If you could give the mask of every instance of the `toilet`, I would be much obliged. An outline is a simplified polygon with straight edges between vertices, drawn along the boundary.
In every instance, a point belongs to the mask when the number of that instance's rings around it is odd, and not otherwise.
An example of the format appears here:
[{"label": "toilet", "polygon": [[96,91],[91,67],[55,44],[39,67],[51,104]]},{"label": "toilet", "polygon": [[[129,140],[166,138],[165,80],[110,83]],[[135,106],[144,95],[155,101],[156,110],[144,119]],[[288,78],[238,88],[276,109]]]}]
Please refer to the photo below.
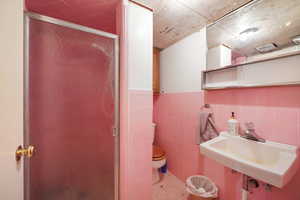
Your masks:
[{"label": "toilet", "polygon": [[161,168],[162,167],[166,164],[165,152],[159,147],[155,145],[152,145],[152,151],[153,149],[152,158],[152,168],[157,169]]},{"label": "toilet", "polygon": [[[153,184],[156,183],[160,181],[160,177],[158,169],[164,166],[166,163],[165,151],[161,148],[158,146],[153,144],[152,147],[152,160],[153,178]],[[153,140],[152,142],[154,143],[155,136],[156,124],[153,124],[153,128],[152,135]]]}]

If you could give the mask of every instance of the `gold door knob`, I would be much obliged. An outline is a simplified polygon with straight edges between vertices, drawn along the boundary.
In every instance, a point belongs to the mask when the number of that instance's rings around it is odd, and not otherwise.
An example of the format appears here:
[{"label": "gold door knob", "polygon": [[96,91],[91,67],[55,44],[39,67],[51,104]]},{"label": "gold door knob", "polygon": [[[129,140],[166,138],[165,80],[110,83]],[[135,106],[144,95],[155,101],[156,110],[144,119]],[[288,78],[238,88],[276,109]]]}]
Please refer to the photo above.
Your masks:
[{"label": "gold door knob", "polygon": [[31,158],[35,153],[35,147],[30,145],[31,146],[26,147],[28,148],[23,148],[21,145],[17,148],[16,153],[16,161],[20,161],[23,156],[25,156],[29,158]]}]

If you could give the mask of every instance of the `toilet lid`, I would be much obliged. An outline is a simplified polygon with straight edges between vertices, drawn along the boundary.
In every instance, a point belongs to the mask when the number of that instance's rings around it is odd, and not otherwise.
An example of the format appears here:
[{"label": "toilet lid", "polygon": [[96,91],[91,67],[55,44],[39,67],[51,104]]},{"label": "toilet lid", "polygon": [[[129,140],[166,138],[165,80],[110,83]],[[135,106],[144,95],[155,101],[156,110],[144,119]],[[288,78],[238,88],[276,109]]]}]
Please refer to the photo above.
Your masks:
[{"label": "toilet lid", "polygon": [[164,155],[165,157],[165,153],[160,147],[153,145],[153,154],[152,156],[153,160],[161,160],[165,158]]}]

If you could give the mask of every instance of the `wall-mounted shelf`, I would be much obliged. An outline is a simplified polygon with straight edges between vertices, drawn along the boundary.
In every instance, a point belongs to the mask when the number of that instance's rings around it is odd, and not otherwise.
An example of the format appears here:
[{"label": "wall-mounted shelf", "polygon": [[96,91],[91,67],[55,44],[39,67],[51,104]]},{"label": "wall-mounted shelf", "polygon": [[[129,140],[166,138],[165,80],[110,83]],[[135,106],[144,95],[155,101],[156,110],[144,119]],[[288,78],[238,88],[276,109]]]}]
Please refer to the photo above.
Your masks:
[{"label": "wall-mounted shelf", "polygon": [[287,54],[272,58],[251,62],[219,68],[207,70],[202,72],[202,89],[207,90],[211,90],[231,88],[263,87],[275,86],[294,85],[300,85],[300,52],[291,54]]}]

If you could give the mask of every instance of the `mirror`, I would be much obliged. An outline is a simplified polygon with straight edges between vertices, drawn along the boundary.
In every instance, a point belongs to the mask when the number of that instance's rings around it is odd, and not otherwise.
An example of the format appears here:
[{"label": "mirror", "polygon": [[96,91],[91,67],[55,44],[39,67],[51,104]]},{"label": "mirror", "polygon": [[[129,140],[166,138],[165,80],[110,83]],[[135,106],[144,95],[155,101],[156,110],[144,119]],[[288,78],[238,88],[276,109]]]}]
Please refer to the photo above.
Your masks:
[{"label": "mirror", "polygon": [[207,70],[214,69],[223,67],[248,63],[289,55],[300,53],[300,0],[255,0],[230,13],[207,27],[207,42],[208,46],[207,61]]}]

